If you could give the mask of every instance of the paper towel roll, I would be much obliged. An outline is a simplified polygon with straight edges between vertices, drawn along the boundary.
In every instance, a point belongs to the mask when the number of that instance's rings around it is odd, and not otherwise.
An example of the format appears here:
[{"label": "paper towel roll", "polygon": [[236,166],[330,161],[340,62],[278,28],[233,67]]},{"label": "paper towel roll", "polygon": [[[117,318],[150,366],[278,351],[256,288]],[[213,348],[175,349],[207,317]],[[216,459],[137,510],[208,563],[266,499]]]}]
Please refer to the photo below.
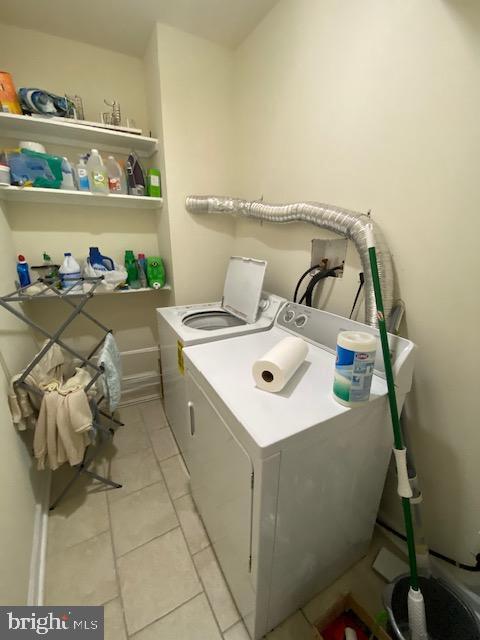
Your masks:
[{"label": "paper towel roll", "polygon": [[293,336],[289,336],[282,340],[270,350],[260,359],[253,364],[252,371],[255,382],[257,387],[263,390],[273,392],[281,391],[297,370],[304,361],[308,352],[308,345],[303,339]]}]

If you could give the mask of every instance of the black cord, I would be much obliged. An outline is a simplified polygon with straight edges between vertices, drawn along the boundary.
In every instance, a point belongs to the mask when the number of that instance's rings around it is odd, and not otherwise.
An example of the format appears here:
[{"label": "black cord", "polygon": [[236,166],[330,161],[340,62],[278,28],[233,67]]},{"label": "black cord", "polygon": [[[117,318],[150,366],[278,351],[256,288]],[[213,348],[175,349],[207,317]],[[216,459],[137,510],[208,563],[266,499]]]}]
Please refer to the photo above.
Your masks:
[{"label": "black cord", "polygon": [[296,286],[293,298],[293,302],[295,303],[297,301],[297,297],[299,289],[303,281],[308,274],[322,267],[319,266],[321,265],[314,265],[305,271],[299,279]]},{"label": "black cord", "polygon": [[361,291],[365,281],[363,272],[360,272],[359,275],[360,283],[355,297],[351,311],[349,317],[349,319],[351,319],[357,304]]},{"label": "black cord", "polygon": [[307,306],[312,307],[313,301],[313,294],[315,287],[319,281],[323,279],[331,276],[335,276],[336,271],[343,268],[343,264],[335,267],[331,269],[324,270],[312,277],[311,281],[308,285],[304,295],[300,301],[300,305],[304,299]]},{"label": "black cord", "polygon": [[[446,562],[460,569],[471,572],[480,572],[480,554],[476,554],[476,565],[470,565],[459,562],[441,553],[431,549],[429,549],[429,554]],[[408,540],[406,536],[387,524],[381,520],[377,519],[376,523],[397,537],[405,541]]]}]

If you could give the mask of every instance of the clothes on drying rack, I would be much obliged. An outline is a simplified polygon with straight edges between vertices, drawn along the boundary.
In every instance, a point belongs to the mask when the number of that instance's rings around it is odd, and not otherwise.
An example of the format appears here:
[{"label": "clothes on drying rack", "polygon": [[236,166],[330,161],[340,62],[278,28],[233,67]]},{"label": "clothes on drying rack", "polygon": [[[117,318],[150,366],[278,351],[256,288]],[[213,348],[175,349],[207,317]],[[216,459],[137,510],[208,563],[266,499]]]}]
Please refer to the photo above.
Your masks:
[{"label": "clothes on drying rack", "polygon": [[103,385],[103,392],[108,401],[110,411],[112,412],[118,407],[121,397],[121,381],[122,375],[120,354],[115,339],[110,332],[106,337],[99,358],[99,362],[104,368],[104,374],[100,380]]},{"label": "clothes on drying rack", "polygon": [[[30,393],[23,387],[16,384],[22,375],[22,372],[11,379],[8,401],[13,421],[19,431],[35,427],[36,415],[40,407],[41,402],[41,398],[34,393]],[[51,347],[36,365],[25,379],[26,383],[42,391],[53,381],[55,382],[62,383],[64,374],[65,358],[64,354],[60,346],[55,343]]]},{"label": "clothes on drying rack", "polygon": [[83,388],[92,380],[90,375],[84,368],[77,368],[75,375],[62,384],[55,381],[50,383],[45,390],[34,434],[34,453],[37,460],[39,469],[44,469],[47,463],[50,469],[55,470],[64,463],[68,461],[72,466],[78,464],[82,461],[86,447],[90,444],[89,432],[92,427],[93,418],[87,394]]},{"label": "clothes on drying rack", "polygon": [[[76,368],[73,376],[69,377],[71,369],[71,361],[66,359],[64,352],[58,344],[54,343],[26,377],[24,383],[34,390],[29,390],[18,383],[23,374],[19,374],[12,379],[10,387],[9,404],[14,424],[18,430],[24,430],[28,427],[34,429],[34,454],[40,470],[47,466],[53,470],[65,462],[75,465],[82,461],[86,446],[90,445],[90,436],[93,420],[90,404],[96,393],[95,385],[91,386],[87,394],[84,389],[91,382],[92,377],[86,368]],[[33,393],[36,388],[40,394]]]}]

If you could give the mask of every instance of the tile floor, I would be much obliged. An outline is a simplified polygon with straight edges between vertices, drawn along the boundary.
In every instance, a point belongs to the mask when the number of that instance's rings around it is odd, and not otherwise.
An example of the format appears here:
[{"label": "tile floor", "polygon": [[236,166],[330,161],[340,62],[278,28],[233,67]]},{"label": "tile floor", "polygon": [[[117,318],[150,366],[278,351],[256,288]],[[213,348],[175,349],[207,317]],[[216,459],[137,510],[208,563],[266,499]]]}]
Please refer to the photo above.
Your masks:
[{"label": "tile floor", "polygon": [[[105,640],[248,640],[248,636],[229,592],[190,494],[188,477],[165,417],[160,400],[123,408],[120,413],[126,425],[117,431],[114,440],[97,464],[99,471],[123,484],[123,489],[106,489],[97,482],[81,479],[73,491],[50,516],[49,525],[45,604],[105,605]],[[315,635],[311,625],[343,594],[352,591],[362,605],[374,615],[382,608],[380,596],[384,583],[369,567],[381,545],[390,546],[383,537],[376,536],[369,555],[333,585],[267,635],[268,640],[311,640]],[[71,470],[65,467],[54,474],[52,492],[55,496]]]}]

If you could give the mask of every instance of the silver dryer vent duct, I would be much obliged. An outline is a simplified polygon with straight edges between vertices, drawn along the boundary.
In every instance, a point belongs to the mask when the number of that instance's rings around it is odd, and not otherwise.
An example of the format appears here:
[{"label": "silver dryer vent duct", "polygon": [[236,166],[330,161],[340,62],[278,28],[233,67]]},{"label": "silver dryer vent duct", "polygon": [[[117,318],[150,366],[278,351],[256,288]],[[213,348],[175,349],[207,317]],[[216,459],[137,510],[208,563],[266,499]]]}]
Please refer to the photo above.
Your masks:
[{"label": "silver dryer vent duct", "polygon": [[365,230],[368,223],[373,224],[376,244],[379,273],[380,277],[386,318],[390,317],[393,301],[393,271],[391,255],[385,241],[383,234],[376,224],[368,215],[333,206],[312,202],[303,202],[290,204],[272,205],[257,201],[249,201],[227,196],[186,196],[186,210],[192,213],[221,213],[242,216],[273,223],[304,222],[332,231],[352,241],[355,245],[360,257],[365,278],[365,322],[373,327],[377,325],[375,299],[371,276]]}]

